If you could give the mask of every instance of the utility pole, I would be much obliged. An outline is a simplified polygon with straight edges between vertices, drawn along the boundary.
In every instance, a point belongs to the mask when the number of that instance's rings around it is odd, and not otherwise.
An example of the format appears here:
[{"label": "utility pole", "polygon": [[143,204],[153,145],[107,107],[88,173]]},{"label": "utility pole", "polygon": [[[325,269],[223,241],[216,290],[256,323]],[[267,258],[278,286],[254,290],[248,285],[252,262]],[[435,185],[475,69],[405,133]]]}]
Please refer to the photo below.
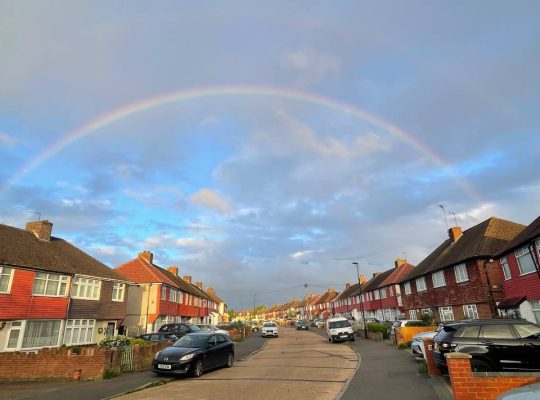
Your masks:
[{"label": "utility pole", "polygon": [[356,265],[357,275],[359,286],[360,306],[362,317],[363,324],[364,328],[364,338],[366,339],[368,338],[367,331],[367,327],[365,319],[363,303],[362,284],[359,273],[359,266],[358,262],[353,262],[352,264]]}]

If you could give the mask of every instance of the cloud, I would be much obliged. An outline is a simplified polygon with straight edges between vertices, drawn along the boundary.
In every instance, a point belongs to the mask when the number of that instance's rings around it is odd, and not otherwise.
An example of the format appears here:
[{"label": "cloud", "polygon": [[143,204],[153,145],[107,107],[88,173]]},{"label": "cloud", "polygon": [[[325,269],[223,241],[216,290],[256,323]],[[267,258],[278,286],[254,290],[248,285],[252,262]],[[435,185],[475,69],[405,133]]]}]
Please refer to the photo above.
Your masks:
[{"label": "cloud", "polygon": [[18,140],[11,136],[1,131],[0,132],[0,145],[8,147],[11,147],[18,143]]},{"label": "cloud", "polygon": [[337,78],[340,74],[342,66],[342,60],[338,57],[332,54],[319,51],[312,49],[303,49],[288,53],[283,57],[283,67],[294,74],[296,81],[302,85],[308,85],[315,84],[327,79]]},{"label": "cloud", "polygon": [[120,179],[127,180],[137,176],[138,175],[142,172],[142,170],[139,166],[130,164],[121,164],[116,167],[116,174]]},{"label": "cloud", "polygon": [[223,197],[216,192],[210,189],[204,188],[195,193],[189,197],[190,201],[194,204],[203,206],[214,210],[222,214],[229,214],[232,210],[232,206],[229,200]]}]

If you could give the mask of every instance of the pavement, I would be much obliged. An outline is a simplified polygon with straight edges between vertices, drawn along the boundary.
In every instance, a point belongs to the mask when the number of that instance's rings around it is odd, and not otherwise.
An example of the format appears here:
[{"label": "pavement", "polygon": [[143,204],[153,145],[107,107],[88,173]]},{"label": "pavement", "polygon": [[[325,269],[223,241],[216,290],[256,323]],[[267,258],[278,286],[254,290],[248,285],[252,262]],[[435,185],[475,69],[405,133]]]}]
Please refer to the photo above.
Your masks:
[{"label": "pavement", "polygon": [[[150,371],[143,371],[124,374],[112,379],[97,381],[81,381],[77,382],[60,380],[46,381],[6,382],[0,382],[0,400],[24,400],[28,399],[51,400],[88,400],[105,399],[136,390],[149,385],[155,385],[170,381],[175,378],[166,378],[158,376]],[[249,355],[263,347],[267,339],[261,338],[259,334],[255,333],[235,345],[235,357],[238,361],[249,357]]]},{"label": "pavement", "polygon": [[[259,392],[273,399],[296,398],[289,396],[294,385],[304,382],[302,398],[312,388],[318,388],[317,393],[310,394],[310,399],[328,398],[339,400],[386,399],[417,400],[453,400],[452,394],[447,377],[430,377],[419,372],[420,363],[405,350],[398,350],[388,342],[376,342],[359,338],[353,343],[330,344],[323,329],[311,328],[307,337],[319,336],[316,341],[308,342],[308,349],[286,339],[285,332],[296,332],[289,328],[280,328],[280,339],[263,339],[257,332],[236,345],[236,368],[218,370],[202,377],[201,381],[190,379],[177,379],[163,386],[147,389],[128,398],[147,398],[152,391],[179,386],[191,387],[187,393],[193,393],[193,385],[202,387],[212,384],[221,384],[222,388],[233,390],[235,399],[255,399],[254,394]],[[43,400],[88,400],[105,399],[124,393],[128,393],[145,386],[171,381],[155,375],[149,371],[125,374],[113,379],[93,382],[75,382],[65,381],[0,383],[0,400],[38,399]],[[272,374],[287,366],[303,367],[307,369],[291,370],[285,374],[280,373],[268,381],[273,383],[271,390],[261,390],[261,384]],[[328,345],[319,358],[303,359],[323,342]],[[326,367],[328,362],[337,363],[339,374],[334,376]],[[327,357],[333,353],[347,361],[348,366],[339,366],[339,362]],[[356,351],[354,356],[339,353],[347,348]],[[252,386],[242,386],[242,381],[249,381]],[[283,354],[289,347],[294,353]],[[315,380],[308,379],[308,375],[313,373]],[[353,369],[353,358],[358,361]],[[166,397],[176,398],[171,392]],[[286,356],[281,361],[276,356]],[[324,365],[319,365],[318,361],[324,361]],[[235,376],[227,377],[233,371]],[[225,398],[221,396],[205,398]],[[301,335],[308,332],[297,332]],[[327,392],[333,395],[326,397]]]}]

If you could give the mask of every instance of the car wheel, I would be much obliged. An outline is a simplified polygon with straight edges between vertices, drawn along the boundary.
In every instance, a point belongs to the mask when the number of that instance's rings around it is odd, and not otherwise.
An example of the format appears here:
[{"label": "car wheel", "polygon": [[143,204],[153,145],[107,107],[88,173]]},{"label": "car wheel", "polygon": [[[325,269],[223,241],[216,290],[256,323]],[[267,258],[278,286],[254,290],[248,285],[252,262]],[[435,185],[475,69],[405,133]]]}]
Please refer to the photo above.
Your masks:
[{"label": "car wheel", "polygon": [[234,354],[231,352],[230,352],[227,357],[226,367],[229,368],[231,368],[233,366],[234,362]]},{"label": "car wheel", "polygon": [[355,338],[353,335],[350,340],[352,342],[356,341],[355,340]]},{"label": "car wheel", "polygon": [[197,360],[193,367],[193,369],[192,373],[193,377],[197,378],[201,376],[202,376],[204,367],[202,360],[198,359],[200,360]]},{"label": "car wheel", "polygon": [[493,369],[491,365],[487,362],[482,360],[476,359],[472,358],[474,359],[471,359],[471,368],[473,372],[488,372],[493,371]]}]

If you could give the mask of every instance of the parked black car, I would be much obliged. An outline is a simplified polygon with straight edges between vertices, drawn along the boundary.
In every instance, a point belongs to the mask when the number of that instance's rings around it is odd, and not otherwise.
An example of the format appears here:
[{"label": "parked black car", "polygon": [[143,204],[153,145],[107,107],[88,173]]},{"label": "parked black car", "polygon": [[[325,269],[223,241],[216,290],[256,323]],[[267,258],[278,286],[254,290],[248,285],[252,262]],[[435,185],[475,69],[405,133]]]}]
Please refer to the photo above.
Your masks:
[{"label": "parked black car", "polygon": [[445,325],[434,337],[433,353],[434,361],[441,370],[447,370],[445,354],[449,352],[460,352],[470,354],[472,370],[476,372],[487,371],[518,370],[540,370],[540,326],[524,320],[497,319],[495,320],[467,320]]},{"label": "parked black car", "polygon": [[307,321],[308,320],[300,320],[296,322],[296,330],[309,330],[309,325]]},{"label": "parked black car", "polygon": [[158,332],[163,333],[173,333],[179,338],[189,333],[201,332],[200,328],[193,324],[183,323],[171,323],[163,325],[159,328]]},{"label": "parked black car", "polygon": [[187,334],[181,338],[171,346],[166,348],[155,354],[152,366],[152,371],[159,374],[182,375],[190,374],[195,377],[200,377],[204,371],[223,366],[232,367],[234,360],[234,344],[227,335],[205,332]]},{"label": "parked black car", "polygon": [[172,341],[175,341],[179,338],[173,333],[158,332],[156,333],[150,333],[141,335],[137,337],[150,342]]}]

